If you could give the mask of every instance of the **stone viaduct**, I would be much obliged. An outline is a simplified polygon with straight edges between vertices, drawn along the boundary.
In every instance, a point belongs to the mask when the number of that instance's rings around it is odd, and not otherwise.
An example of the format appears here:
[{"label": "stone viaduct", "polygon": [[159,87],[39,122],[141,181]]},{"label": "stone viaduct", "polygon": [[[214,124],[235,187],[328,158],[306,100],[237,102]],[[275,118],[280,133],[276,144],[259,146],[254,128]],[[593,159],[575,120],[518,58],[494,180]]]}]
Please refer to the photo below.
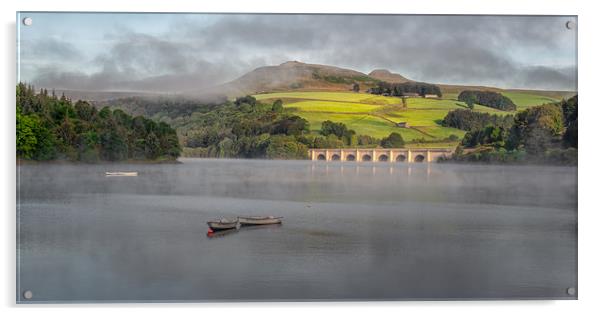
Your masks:
[{"label": "stone viaduct", "polygon": [[308,153],[311,160],[334,161],[380,162],[410,162],[415,163],[436,161],[440,157],[450,157],[454,150],[450,148],[354,148],[345,148],[343,149],[310,149]]}]

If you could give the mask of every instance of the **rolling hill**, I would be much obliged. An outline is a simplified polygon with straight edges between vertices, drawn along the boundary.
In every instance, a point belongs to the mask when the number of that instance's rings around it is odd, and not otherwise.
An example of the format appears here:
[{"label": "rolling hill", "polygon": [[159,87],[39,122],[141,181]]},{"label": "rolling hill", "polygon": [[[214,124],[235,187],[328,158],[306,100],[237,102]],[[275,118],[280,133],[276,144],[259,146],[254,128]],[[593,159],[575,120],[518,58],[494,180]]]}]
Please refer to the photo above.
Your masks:
[{"label": "rolling hill", "polygon": [[231,97],[258,93],[292,91],[350,91],[355,83],[359,84],[360,91],[365,91],[369,88],[374,87],[380,80],[392,83],[402,83],[412,81],[398,74],[385,69],[377,69],[367,74],[357,71],[333,66],[316,64],[309,64],[296,61],[289,61],[279,65],[260,67],[230,82],[219,85],[210,90],[214,92],[218,91]]},{"label": "rolling hill", "polygon": [[[373,87],[380,81],[395,83],[413,82],[414,80],[405,77],[397,73],[393,73],[385,69],[376,69],[367,74],[357,71],[328,65],[310,64],[297,61],[288,61],[279,65],[262,67],[255,69],[232,81],[204,90],[205,93],[220,93],[232,98],[249,94],[256,94],[272,92],[301,91],[350,91],[354,83],[360,84],[360,91],[365,91],[369,88]],[[549,99],[557,99],[568,98],[576,93],[572,91],[553,91],[506,89],[484,86],[456,85],[433,83],[440,87],[445,99],[455,99],[462,90],[482,90],[512,93],[519,93],[538,96]]]},{"label": "rolling hill", "polygon": [[[354,130],[359,134],[382,138],[393,132],[397,132],[409,143],[414,147],[455,147],[464,135],[465,131],[442,126],[441,122],[448,112],[455,109],[465,109],[467,105],[452,98],[407,98],[405,107],[400,98],[347,91],[292,91],[288,92],[263,93],[254,95],[259,101],[269,104],[277,100],[283,100],[284,108],[305,119],[310,123],[310,131],[314,134],[319,134],[322,122],[328,120],[344,124],[349,128]],[[532,106],[558,101],[559,99],[521,92],[501,92],[518,105],[517,111]],[[474,111],[503,115],[515,113],[495,109],[476,104]],[[404,128],[396,126],[401,122],[407,123],[408,127]]]},{"label": "rolling hill", "polygon": [[364,90],[375,85],[378,80],[358,71],[331,66],[314,64],[308,64],[295,61],[289,61],[282,64],[275,66],[260,67],[230,82],[218,86],[212,89],[214,91],[220,91],[229,96],[235,96],[268,92],[297,90],[306,91],[310,90],[345,91],[349,91],[354,83],[360,84],[360,88]]}]

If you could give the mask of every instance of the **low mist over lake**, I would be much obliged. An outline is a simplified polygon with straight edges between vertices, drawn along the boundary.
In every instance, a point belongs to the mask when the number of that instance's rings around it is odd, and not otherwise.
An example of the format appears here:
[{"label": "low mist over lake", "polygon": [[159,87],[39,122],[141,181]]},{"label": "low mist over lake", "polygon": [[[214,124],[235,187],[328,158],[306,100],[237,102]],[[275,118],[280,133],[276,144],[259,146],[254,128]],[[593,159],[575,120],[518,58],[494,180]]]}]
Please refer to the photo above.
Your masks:
[{"label": "low mist over lake", "polygon": [[[182,159],[182,164],[131,165],[121,164],[27,164],[19,166],[18,207],[18,295],[29,289],[33,294],[31,301],[130,301],[152,300],[169,301],[208,300],[408,299],[576,298],[566,293],[568,288],[577,286],[577,167],[502,166],[401,163],[335,163],[294,161]],[[271,215],[284,217],[283,225],[242,229],[210,238],[206,236],[208,220],[244,215]],[[138,177],[105,177],[105,171],[139,171]]]}]

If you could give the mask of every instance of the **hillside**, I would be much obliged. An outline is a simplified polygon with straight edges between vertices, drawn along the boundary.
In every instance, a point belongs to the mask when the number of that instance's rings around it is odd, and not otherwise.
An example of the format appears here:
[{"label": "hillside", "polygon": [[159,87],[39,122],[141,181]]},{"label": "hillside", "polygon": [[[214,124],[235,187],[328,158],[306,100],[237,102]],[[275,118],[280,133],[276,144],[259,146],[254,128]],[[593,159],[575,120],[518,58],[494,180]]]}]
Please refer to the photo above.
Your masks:
[{"label": "hillside", "polygon": [[229,96],[235,96],[268,92],[297,90],[304,91],[315,91],[319,90],[338,91],[349,91],[354,83],[358,83],[361,90],[365,90],[370,87],[374,86],[378,80],[358,71],[331,66],[314,64],[308,64],[295,61],[289,61],[282,64],[275,66],[260,67],[246,74],[239,78],[216,87],[213,91],[219,91]]},{"label": "hillside", "polygon": [[[408,142],[413,146],[440,147],[452,147],[457,144],[457,140],[451,141],[447,138],[454,134],[458,140],[464,135],[463,131],[451,128],[442,127],[439,123],[450,109],[463,108],[454,101],[417,98],[411,98],[407,100],[407,108],[403,107],[400,98],[368,94],[364,93],[342,92],[283,92],[285,93],[261,94],[255,96],[259,101],[269,103],[278,99],[283,100],[285,109],[307,120],[310,124],[310,132],[318,134],[323,121],[329,120],[342,123],[359,134],[369,135],[374,137],[381,138],[388,136],[391,132],[397,132]],[[400,122],[406,122],[411,126],[408,128],[400,128],[395,125]],[[476,106],[479,111],[498,112],[481,106]],[[429,143],[420,144],[421,140]]]},{"label": "hillside", "polygon": [[[256,94],[272,92],[301,91],[350,91],[355,83],[360,84],[360,91],[364,91],[375,86],[380,81],[391,83],[401,83],[414,81],[397,73],[393,73],[385,69],[376,69],[367,74],[357,71],[333,66],[316,64],[309,64],[296,61],[289,61],[279,65],[260,67],[234,80],[203,91],[203,93],[222,94],[232,98],[249,94]],[[480,86],[440,84],[434,83],[442,89],[444,99],[455,99],[462,90],[481,90],[534,95],[549,100],[567,98],[573,96],[576,92],[568,91],[549,91],[535,90],[503,89],[494,87]]]},{"label": "hillside", "polygon": [[[328,120],[341,123],[361,134],[382,138],[393,132],[401,134],[405,141],[413,147],[454,147],[464,135],[464,131],[453,128],[441,126],[442,121],[449,111],[466,108],[465,104],[454,99],[420,98],[407,98],[405,108],[400,98],[362,93],[347,92],[307,91],[266,93],[254,95],[258,100],[269,104],[277,100],[282,100],[285,109],[309,121],[311,134],[319,134],[322,122]],[[529,107],[546,103],[557,102],[559,99],[521,92],[501,92],[517,104],[519,110]],[[474,111],[493,114],[503,115],[515,113],[495,109],[476,104]],[[401,122],[407,123],[408,127],[404,128],[396,126]]]},{"label": "hillside", "polygon": [[[317,134],[323,121],[329,120],[344,123],[350,128],[361,134],[379,138],[385,137],[392,132],[399,132],[407,142],[431,147],[455,145],[465,132],[455,129],[441,126],[441,122],[448,112],[455,109],[465,108],[465,104],[457,100],[459,92],[463,90],[483,90],[499,92],[514,101],[518,111],[531,106],[560,101],[563,97],[572,96],[570,92],[550,91],[507,90],[483,86],[438,85],[443,92],[442,98],[408,98],[404,104],[400,98],[383,96],[364,93],[367,89],[377,85],[379,81],[394,83],[414,82],[402,76],[384,69],[374,70],[367,75],[361,72],[332,66],[301,63],[294,60],[275,66],[260,67],[230,82],[203,92],[226,95],[231,99],[248,94],[253,95],[260,101],[269,104],[279,99],[284,102],[284,108],[290,112],[304,118],[309,122],[311,133]],[[94,103],[98,106],[108,105],[115,108],[120,108],[137,115],[148,115],[171,123],[175,119],[182,125],[197,112],[208,111],[225,103],[225,98],[202,99],[200,94],[195,97],[186,98],[179,96],[146,98],[136,97]],[[477,104],[474,110],[496,114],[509,114]],[[354,82],[361,86],[359,92],[351,92]],[[407,123],[410,128],[400,128],[395,125],[401,122]]]},{"label": "hillside", "polygon": [[[276,66],[259,67],[235,80],[204,91],[200,94],[192,95],[179,94],[167,96],[152,95],[136,96],[92,102],[98,108],[105,106],[122,109],[134,115],[145,115],[176,126],[181,137],[188,139],[189,132],[203,130],[197,119],[210,112],[219,111],[223,106],[227,107],[226,96],[231,100],[244,95],[253,95],[268,108],[275,100],[281,100],[286,113],[307,119],[309,135],[318,136],[322,122],[329,120],[338,123],[344,123],[359,134],[381,139],[393,132],[401,134],[407,143],[413,146],[434,147],[454,147],[466,132],[460,130],[442,126],[441,122],[450,110],[467,108],[463,102],[458,101],[458,94],[463,90],[496,91],[511,99],[517,106],[517,111],[536,105],[555,102],[575,94],[570,92],[556,91],[507,90],[483,86],[447,85],[437,85],[443,93],[442,98],[408,98],[404,101],[397,97],[364,93],[382,81],[390,83],[415,82],[400,75],[384,69],[373,70],[368,75],[358,71],[331,66],[290,61]],[[502,111],[476,104],[475,111],[504,115],[515,113]],[[351,92],[355,83],[360,85],[359,92]],[[222,132],[230,128],[225,122]],[[401,122],[407,127],[397,127]]]}]

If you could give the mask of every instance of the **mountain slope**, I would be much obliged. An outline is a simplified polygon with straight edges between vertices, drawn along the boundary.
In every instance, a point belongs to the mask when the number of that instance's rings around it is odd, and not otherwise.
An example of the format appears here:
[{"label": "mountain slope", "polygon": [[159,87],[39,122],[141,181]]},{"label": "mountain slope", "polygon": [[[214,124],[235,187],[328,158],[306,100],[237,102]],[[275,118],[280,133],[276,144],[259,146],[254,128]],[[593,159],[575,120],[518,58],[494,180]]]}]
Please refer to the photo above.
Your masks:
[{"label": "mountain slope", "polygon": [[359,83],[361,91],[375,85],[378,80],[358,71],[351,70],[332,66],[313,64],[308,64],[295,61],[290,61],[276,66],[267,66],[258,68],[228,83],[218,86],[217,89],[228,95],[233,95],[252,94],[264,92],[299,90],[317,90],[346,91],[351,90],[354,83]]}]

